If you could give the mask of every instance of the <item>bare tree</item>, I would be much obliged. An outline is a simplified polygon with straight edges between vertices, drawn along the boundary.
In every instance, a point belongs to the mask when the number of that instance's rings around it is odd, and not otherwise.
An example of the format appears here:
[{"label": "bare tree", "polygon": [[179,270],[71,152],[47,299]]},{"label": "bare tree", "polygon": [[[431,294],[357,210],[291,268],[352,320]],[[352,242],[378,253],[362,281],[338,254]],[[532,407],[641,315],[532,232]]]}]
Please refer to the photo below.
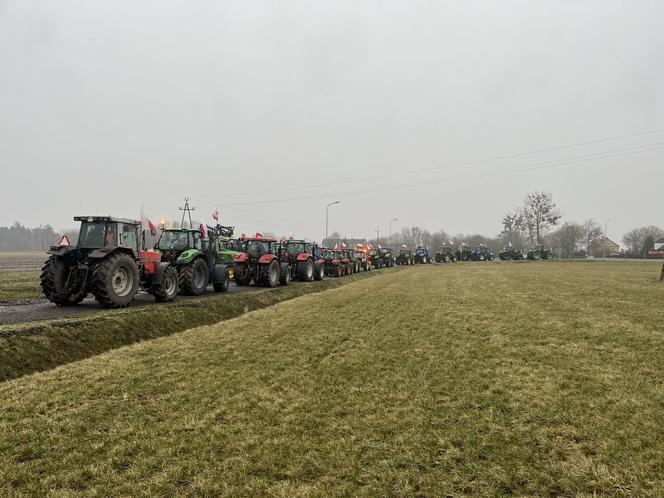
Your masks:
[{"label": "bare tree", "polygon": [[556,232],[554,232],[553,237],[556,244],[561,250],[561,256],[571,258],[577,250],[580,245],[584,242],[584,227],[576,223],[565,222]]},{"label": "bare tree", "polygon": [[553,226],[557,225],[561,217],[559,211],[557,210],[551,194],[546,192],[535,191],[527,195],[523,209],[523,214],[526,227],[528,230],[531,241],[539,246],[542,245],[543,237]]},{"label": "bare tree", "polygon": [[587,254],[591,254],[591,249],[596,240],[600,238],[603,234],[602,228],[594,219],[590,218],[590,219],[585,220],[582,226],[585,249]]},{"label": "bare tree", "polygon": [[506,243],[507,243],[521,249],[522,241],[522,235],[525,229],[524,215],[521,210],[517,209],[507,214],[506,214],[502,221],[503,229],[500,235]]},{"label": "bare tree", "polygon": [[660,227],[650,225],[650,226],[638,227],[625,234],[622,239],[631,254],[640,257],[645,257],[646,252],[651,249],[652,249],[654,241],[664,236],[664,232]]}]

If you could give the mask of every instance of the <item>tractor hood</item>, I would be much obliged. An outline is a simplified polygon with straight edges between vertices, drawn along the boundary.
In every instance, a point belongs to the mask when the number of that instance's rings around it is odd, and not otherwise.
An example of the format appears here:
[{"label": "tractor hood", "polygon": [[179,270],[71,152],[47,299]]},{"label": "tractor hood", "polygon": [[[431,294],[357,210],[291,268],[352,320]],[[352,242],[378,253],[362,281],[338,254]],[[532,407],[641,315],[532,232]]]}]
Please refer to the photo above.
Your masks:
[{"label": "tractor hood", "polygon": [[196,249],[187,249],[180,254],[177,259],[177,264],[187,264],[193,260],[197,256],[202,254],[200,250]]}]

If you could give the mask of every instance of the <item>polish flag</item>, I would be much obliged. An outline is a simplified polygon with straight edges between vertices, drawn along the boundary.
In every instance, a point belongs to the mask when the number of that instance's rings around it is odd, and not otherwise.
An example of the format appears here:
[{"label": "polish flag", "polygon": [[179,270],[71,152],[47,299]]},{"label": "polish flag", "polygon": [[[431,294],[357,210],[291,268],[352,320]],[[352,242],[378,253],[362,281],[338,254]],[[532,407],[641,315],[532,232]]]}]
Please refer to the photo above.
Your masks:
[{"label": "polish flag", "polygon": [[217,209],[212,215],[213,220],[218,223],[219,219],[219,213]]},{"label": "polish flag", "polygon": [[204,239],[208,239],[207,226],[203,219],[201,219],[200,232],[201,230],[202,238]]}]

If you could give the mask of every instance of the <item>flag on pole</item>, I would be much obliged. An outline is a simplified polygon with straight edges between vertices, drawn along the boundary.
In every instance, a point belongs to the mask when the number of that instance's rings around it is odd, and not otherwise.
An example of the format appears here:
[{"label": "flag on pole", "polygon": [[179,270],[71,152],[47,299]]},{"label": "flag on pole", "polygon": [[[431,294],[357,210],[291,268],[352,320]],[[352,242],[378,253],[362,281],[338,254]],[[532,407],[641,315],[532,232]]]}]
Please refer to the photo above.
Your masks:
[{"label": "flag on pole", "polygon": [[215,210],[215,211],[212,215],[213,220],[218,223],[219,221],[219,214],[218,210]]},{"label": "flag on pole", "polygon": [[347,245],[343,242],[341,242],[341,249],[346,249],[347,247]]},{"label": "flag on pole", "polygon": [[204,220],[201,217],[201,222],[200,229],[202,236],[203,239],[207,239],[208,237],[207,230],[207,226]]}]

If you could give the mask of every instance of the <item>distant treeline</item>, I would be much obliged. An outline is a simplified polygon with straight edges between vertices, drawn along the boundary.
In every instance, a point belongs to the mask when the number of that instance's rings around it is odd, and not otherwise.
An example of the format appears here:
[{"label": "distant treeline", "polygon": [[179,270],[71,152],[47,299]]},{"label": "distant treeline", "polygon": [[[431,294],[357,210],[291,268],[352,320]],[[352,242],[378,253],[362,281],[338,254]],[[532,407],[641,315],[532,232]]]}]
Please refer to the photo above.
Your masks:
[{"label": "distant treeline", "polygon": [[[57,244],[61,238],[66,233],[55,231],[52,226],[48,225],[32,228],[28,228],[16,221],[11,227],[0,226],[0,250],[33,250],[37,251],[42,250],[46,250],[51,246]],[[72,232],[66,232],[71,241],[72,236]]]}]

